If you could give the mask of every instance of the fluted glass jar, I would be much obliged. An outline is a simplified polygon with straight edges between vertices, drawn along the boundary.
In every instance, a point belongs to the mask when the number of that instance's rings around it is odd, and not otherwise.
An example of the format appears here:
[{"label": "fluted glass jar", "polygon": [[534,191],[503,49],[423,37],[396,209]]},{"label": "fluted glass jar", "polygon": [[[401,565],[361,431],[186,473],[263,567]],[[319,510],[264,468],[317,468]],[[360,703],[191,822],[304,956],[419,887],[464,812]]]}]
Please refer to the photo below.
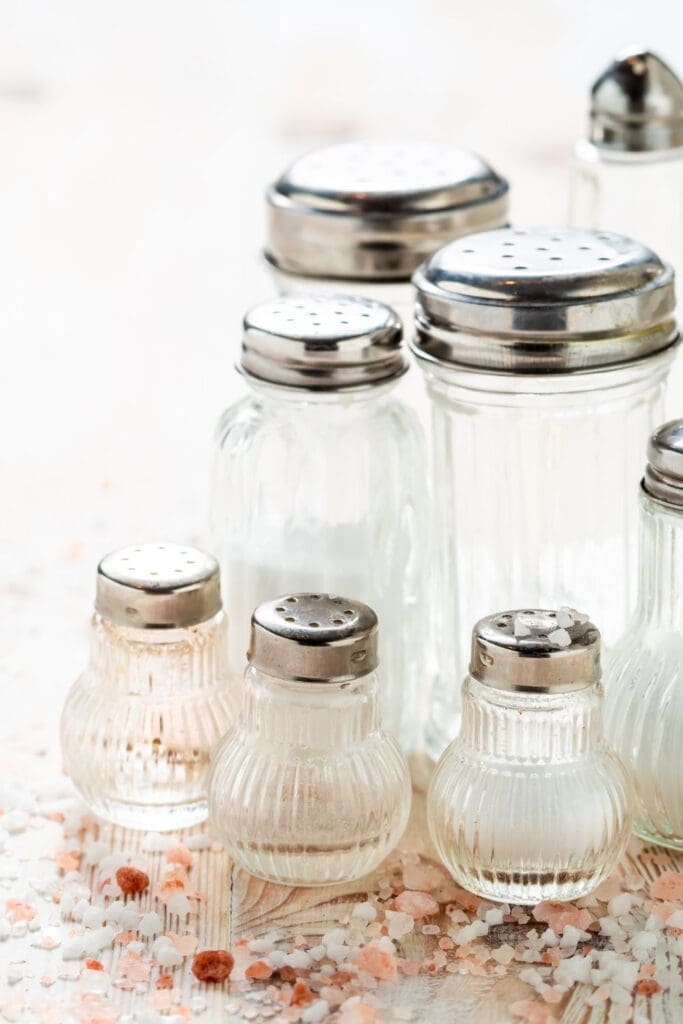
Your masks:
[{"label": "fluted glass jar", "polygon": [[235,701],[228,688],[226,618],[221,607],[218,564],[212,556],[186,545],[148,544],[125,548],[107,555],[98,566],[96,606],[91,635],[91,652],[88,667],[69,692],[61,717],[61,742],[64,767],[85,803],[100,817],[125,827],[164,831],[190,826],[207,818],[207,785],[211,752],[232,721]]},{"label": "fluted glass jar", "polygon": [[640,501],[641,515],[640,582],[637,612],[608,659],[605,676],[606,694],[606,727],[609,738],[633,774],[637,794],[635,830],[644,840],[683,850],[683,419],[667,423],[656,431],[648,443],[648,463],[641,487]]},{"label": "fluted glass jar", "polygon": [[632,786],[623,765],[604,740],[602,725],[603,694],[600,679],[600,634],[585,616],[570,609],[555,611],[529,609],[486,617],[474,628],[470,672],[463,683],[463,710],[461,732],[443,754],[434,772],[428,794],[428,822],[437,852],[458,883],[485,898],[519,904],[534,904],[542,900],[573,900],[587,894],[609,875],[623,853],[632,824]]},{"label": "fluted glass jar", "polygon": [[395,739],[382,730],[378,699],[377,618],[368,606],[333,594],[289,594],[261,605],[254,614],[242,707],[237,721],[216,752],[210,782],[210,820],[234,860],[247,871],[267,880],[292,885],[317,885],[356,879],[375,869],[402,836],[410,812],[411,786],[407,764]]},{"label": "fluted glass jar", "polygon": [[320,588],[355,594],[376,609],[382,625],[382,660],[385,673],[382,695],[384,721],[407,748],[412,747],[424,688],[423,673],[425,613],[422,586],[426,476],[423,437],[415,415],[396,397],[395,388],[406,366],[402,351],[400,321],[387,306],[354,297],[287,297],[255,308],[245,318],[241,366],[250,394],[225,412],[217,429],[211,514],[213,542],[221,563],[224,602],[231,626],[229,651],[232,679],[242,679],[252,609],[276,592]]},{"label": "fluted glass jar", "polygon": [[[683,268],[683,83],[671,68],[657,55],[641,48],[631,48],[619,55],[595,82],[591,95],[589,137],[577,142],[573,168],[569,222],[579,227],[617,231],[639,239],[672,264],[678,276]],[[674,363],[669,394],[671,413],[679,413],[683,394],[683,359],[679,358]]]},{"label": "fluted glass jar", "polygon": [[634,492],[640,474],[639,447],[662,414],[667,375],[677,340],[672,273],[649,249],[621,236],[567,229],[505,229],[470,236],[445,248],[417,271],[417,331],[415,349],[432,401],[433,469],[431,606],[438,643],[436,679],[428,717],[426,740],[429,753],[436,758],[458,730],[459,698],[452,685],[453,673],[466,674],[470,617],[484,616],[491,607],[594,604],[608,644],[619,635],[636,600],[637,508]]}]

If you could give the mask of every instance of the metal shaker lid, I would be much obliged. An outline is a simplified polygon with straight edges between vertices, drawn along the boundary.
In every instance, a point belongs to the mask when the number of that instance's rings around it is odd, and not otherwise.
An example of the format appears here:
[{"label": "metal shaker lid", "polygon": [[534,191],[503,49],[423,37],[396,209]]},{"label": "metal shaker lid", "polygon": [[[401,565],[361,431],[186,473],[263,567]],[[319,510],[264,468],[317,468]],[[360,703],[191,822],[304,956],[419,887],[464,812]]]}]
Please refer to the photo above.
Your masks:
[{"label": "metal shaker lid", "polygon": [[177,628],[195,625],[214,617],[222,608],[218,563],[213,556],[188,545],[161,543],[126,547],[107,554],[98,565],[95,609],[102,617],[120,625],[139,628]]},{"label": "metal shaker lid", "polygon": [[445,144],[358,141],[323,147],[296,160],[267,191],[268,221],[266,255],[269,261],[285,272],[316,277],[367,280],[409,280],[412,271],[435,249],[462,234],[507,223],[508,185],[483,159],[461,148]]},{"label": "metal shaker lid", "polygon": [[315,390],[335,390],[373,385],[399,376],[407,370],[407,362],[403,354],[401,321],[392,309],[380,302],[353,296],[319,294],[315,295],[288,295],[254,307],[244,317],[240,368],[246,375],[277,385]]},{"label": "metal shaker lid", "polygon": [[617,151],[632,152],[660,151],[683,146],[683,84],[677,75],[658,55],[639,47],[632,47],[618,55],[609,67],[602,73],[593,86],[591,94],[590,125],[590,139],[598,147]]},{"label": "metal shaker lid", "polygon": [[683,509],[683,419],[670,421],[659,427],[649,439],[647,447],[647,463],[642,484],[644,491],[652,498],[667,505]]},{"label": "metal shaker lid", "polygon": [[550,692],[559,693],[584,687],[600,681],[600,633],[587,616],[573,609],[566,608],[558,610],[531,609],[502,612],[480,620],[473,629],[470,674],[477,680],[497,689],[512,691]]},{"label": "metal shaker lid", "polygon": [[253,612],[248,661],[256,669],[277,678],[302,682],[336,683],[364,676],[375,670],[378,664],[378,623],[374,611],[363,603],[331,594],[295,593],[265,602]]},{"label": "metal shaker lid", "polygon": [[413,276],[417,291],[415,355],[428,362],[479,370],[518,373],[538,373],[580,371],[630,362],[667,348],[677,340],[673,272],[653,251],[636,241],[612,232],[565,228],[501,229],[475,234],[453,242],[433,255]]}]

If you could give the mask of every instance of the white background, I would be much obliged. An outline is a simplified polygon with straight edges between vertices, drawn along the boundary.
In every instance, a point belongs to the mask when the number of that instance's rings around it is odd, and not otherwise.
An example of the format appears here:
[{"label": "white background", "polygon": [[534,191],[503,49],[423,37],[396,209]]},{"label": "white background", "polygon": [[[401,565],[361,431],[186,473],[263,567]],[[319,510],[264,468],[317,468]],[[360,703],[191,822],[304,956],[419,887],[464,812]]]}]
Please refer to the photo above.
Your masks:
[{"label": "white background", "polygon": [[28,722],[43,722],[50,745],[64,689],[83,660],[96,562],[105,549],[140,539],[203,539],[211,433],[218,414],[242,389],[233,369],[243,309],[260,292],[256,265],[262,240],[262,190],[292,157],[321,142],[365,136],[448,140],[478,150],[511,179],[515,222],[564,221],[572,142],[584,131],[589,84],[618,48],[640,40],[683,69],[683,6],[678,2],[533,0],[421,0],[288,0],[237,3],[226,0],[1,0],[0,9],[0,665],[3,676],[1,730],[19,737]]}]

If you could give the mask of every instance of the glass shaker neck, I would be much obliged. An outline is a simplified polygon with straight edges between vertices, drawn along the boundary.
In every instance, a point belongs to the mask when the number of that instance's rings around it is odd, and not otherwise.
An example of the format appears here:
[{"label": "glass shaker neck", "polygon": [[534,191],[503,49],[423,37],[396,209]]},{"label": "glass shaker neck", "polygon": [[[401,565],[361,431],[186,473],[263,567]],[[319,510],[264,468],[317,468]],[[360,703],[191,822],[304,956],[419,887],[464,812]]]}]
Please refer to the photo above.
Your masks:
[{"label": "glass shaker neck", "polygon": [[334,753],[364,741],[380,727],[377,694],[377,674],[373,672],[353,681],[341,683],[312,683],[280,680],[249,666],[245,676],[245,693],[242,714],[243,726],[248,734],[275,745],[304,747]]},{"label": "glass shaker neck", "polygon": [[662,504],[641,492],[640,584],[639,589],[638,617],[641,622],[655,628],[683,630],[683,511]]},{"label": "glass shaker neck", "polygon": [[602,689],[598,683],[560,694],[501,691],[467,676],[463,688],[463,713],[460,741],[479,754],[501,762],[552,764],[575,760],[597,749],[602,739]]},{"label": "glass shaker neck", "polygon": [[227,678],[225,649],[227,624],[226,615],[221,611],[211,619],[196,626],[174,629],[146,629],[122,627],[95,613],[92,627],[89,672],[98,685],[120,694],[158,697],[162,694],[176,695],[215,685],[216,681]]},{"label": "glass shaker neck", "polygon": [[244,378],[253,392],[262,400],[271,403],[275,406],[297,407],[312,406],[337,406],[347,408],[351,406],[360,407],[381,401],[393,391],[401,377],[395,377],[388,380],[357,387],[322,390],[309,389],[278,385],[244,374]]}]

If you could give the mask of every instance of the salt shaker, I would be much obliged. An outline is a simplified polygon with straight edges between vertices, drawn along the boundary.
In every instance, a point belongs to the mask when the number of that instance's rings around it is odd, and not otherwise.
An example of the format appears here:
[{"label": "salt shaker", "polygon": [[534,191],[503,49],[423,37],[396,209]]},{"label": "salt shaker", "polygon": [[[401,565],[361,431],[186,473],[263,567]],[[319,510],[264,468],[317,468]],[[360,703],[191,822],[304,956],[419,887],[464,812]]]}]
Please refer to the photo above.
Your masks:
[{"label": "salt shaker", "polygon": [[382,730],[378,698],[377,618],[372,610],[361,602],[323,593],[290,594],[266,602],[254,611],[242,708],[237,721],[216,752],[210,780],[210,815],[214,826],[234,860],[249,872],[268,880],[291,885],[317,885],[356,879],[376,868],[400,838],[407,822],[411,799],[411,785],[406,761],[394,739]]},{"label": "salt shaker", "polygon": [[271,185],[266,194],[268,222],[265,256],[280,292],[340,291],[383,299],[409,320],[412,314],[411,274],[426,257],[449,241],[467,233],[506,224],[508,215],[508,183],[477,155],[451,144],[415,143],[363,140],[326,146],[300,157]]},{"label": "salt shaker", "polygon": [[574,900],[588,893],[610,874],[623,852],[630,832],[632,816],[632,786],[624,767],[603,738],[599,632],[585,616],[568,608],[557,611],[526,609],[485,617],[473,630],[470,671],[463,684],[462,731],[441,756],[428,791],[428,822],[438,854],[459,884],[489,900],[532,905],[542,900]]},{"label": "salt shaker", "polygon": [[61,718],[61,738],[64,766],[86,804],[100,817],[126,827],[164,831],[190,826],[207,818],[207,781],[212,750],[232,722],[235,701],[228,688],[226,622],[221,604],[218,563],[212,556],[189,546],[173,544],[146,544],[121,549],[105,556],[99,564],[89,664],[68,695]]},{"label": "salt shaker", "polygon": [[353,594],[376,609],[382,623],[383,711],[385,722],[408,749],[413,745],[420,695],[424,690],[424,606],[422,586],[426,477],[423,437],[415,415],[396,397],[395,388],[406,369],[399,317],[384,304],[355,296],[288,296],[256,307],[245,317],[240,367],[250,394],[227,410],[218,425],[211,507],[213,543],[221,564],[224,600],[230,624],[230,663],[232,679],[241,680],[250,631],[251,610],[288,586],[296,590],[329,589]]},{"label": "salt shaker", "polygon": [[640,551],[640,585],[636,615],[611,653],[606,669],[606,727],[609,738],[633,773],[637,795],[635,831],[647,841],[683,850],[683,687],[680,680],[683,661],[683,419],[664,424],[653,434],[648,445],[648,459],[640,495],[641,536]]},{"label": "salt shaker", "polygon": [[638,510],[635,492],[641,469],[638,450],[662,415],[666,379],[677,341],[672,270],[644,245],[613,233],[563,229],[502,229],[469,236],[442,249],[417,271],[416,339],[413,346],[431,395],[434,471],[431,533],[434,541],[432,609],[439,643],[436,679],[427,726],[427,750],[436,758],[458,730],[458,696],[452,685],[453,670],[465,675],[470,617],[482,617],[493,607],[594,604],[607,643],[617,639],[635,602]]}]

